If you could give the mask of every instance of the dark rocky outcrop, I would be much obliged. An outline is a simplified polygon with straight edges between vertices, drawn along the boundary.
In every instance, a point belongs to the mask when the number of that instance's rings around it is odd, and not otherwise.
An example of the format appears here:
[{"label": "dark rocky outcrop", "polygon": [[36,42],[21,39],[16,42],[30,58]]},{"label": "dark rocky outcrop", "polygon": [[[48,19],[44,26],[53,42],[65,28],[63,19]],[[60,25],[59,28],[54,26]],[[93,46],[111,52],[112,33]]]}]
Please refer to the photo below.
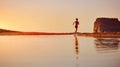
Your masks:
[{"label": "dark rocky outcrop", "polygon": [[94,32],[97,33],[110,32],[120,32],[120,21],[116,18],[97,18],[94,24]]}]

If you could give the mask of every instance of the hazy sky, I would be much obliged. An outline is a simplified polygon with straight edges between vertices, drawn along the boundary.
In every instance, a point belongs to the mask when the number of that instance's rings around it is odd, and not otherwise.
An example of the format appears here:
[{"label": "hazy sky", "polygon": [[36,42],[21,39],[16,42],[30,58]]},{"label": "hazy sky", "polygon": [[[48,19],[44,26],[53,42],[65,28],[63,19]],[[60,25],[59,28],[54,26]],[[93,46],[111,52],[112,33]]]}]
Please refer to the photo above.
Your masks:
[{"label": "hazy sky", "polygon": [[79,28],[79,32],[92,32],[93,28],[93,24],[96,18],[99,17],[120,18],[120,0],[0,0],[0,28],[15,30],[24,31],[31,31],[48,32],[73,32],[74,30],[74,28],[72,24],[76,17],[78,17],[80,22]]}]

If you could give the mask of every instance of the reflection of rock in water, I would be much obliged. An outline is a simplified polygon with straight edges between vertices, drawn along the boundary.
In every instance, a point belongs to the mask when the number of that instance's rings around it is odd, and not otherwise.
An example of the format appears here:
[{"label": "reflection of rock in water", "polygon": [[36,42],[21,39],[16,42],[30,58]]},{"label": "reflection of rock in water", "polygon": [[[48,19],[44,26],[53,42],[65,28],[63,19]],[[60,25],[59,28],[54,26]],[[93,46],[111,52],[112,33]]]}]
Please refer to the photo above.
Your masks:
[{"label": "reflection of rock in water", "polygon": [[110,38],[106,39],[108,38],[105,39],[101,38],[103,39],[96,39],[94,43],[95,43],[97,50],[98,51],[104,51],[113,50],[117,50],[119,48],[120,40],[115,38]]}]

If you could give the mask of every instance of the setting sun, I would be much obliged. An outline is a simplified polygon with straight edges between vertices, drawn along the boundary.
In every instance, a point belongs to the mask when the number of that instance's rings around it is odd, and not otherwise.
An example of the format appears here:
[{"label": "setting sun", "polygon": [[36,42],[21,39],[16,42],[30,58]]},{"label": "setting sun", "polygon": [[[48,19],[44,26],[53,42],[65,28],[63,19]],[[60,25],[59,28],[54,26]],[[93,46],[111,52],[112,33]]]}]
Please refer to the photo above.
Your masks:
[{"label": "setting sun", "polygon": [[79,28],[79,32],[92,32],[93,30],[93,24],[96,19],[96,18],[101,17],[107,17],[116,18],[120,18],[119,11],[120,13],[120,10],[118,6],[120,1],[116,0],[94,0],[90,1],[86,0],[75,0],[77,1],[69,0],[28,0],[3,0],[1,1],[0,2],[0,10],[1,8],[0,15],[0,24],[1,22],[0,28],[4,28],[9,29],[23,31],[30,31],[47,32],[73,32],[74,30],[74,26],[71,24],[74,22],[75,18],[78,18],[80,23]]}]

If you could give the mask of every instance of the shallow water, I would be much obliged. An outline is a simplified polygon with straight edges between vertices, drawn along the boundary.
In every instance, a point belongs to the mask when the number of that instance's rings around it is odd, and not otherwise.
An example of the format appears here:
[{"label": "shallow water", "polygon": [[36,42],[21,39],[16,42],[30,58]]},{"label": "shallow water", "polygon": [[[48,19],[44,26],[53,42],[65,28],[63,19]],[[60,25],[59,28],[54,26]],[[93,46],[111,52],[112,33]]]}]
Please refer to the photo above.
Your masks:
[{"label": "shallow water", "polygon": [[120,59],[120,39],[118,38],[97,38],[90,38],[77,36],[71,35],[62,35],[58,36],[52,35],[54,36],[0,36],[0,67],[120,67],[120,63],[119,65]]}]

